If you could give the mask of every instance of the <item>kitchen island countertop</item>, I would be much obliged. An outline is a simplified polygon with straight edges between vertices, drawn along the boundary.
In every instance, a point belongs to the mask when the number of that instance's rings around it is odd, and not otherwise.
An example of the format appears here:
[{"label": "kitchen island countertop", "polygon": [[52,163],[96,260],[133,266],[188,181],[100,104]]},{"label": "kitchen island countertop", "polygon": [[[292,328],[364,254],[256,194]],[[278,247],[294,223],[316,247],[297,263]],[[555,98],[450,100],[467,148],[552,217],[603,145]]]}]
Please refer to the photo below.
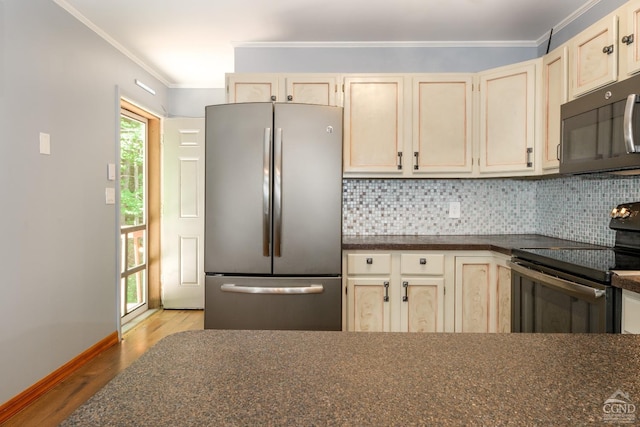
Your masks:
[{"label": "kitchen island countertop", "polygon": [[488,250],[510,255],[512,250],[518,248],[570,248],[574,247],[595,248],[604,248],[600,246],[534,234],[505,234],[503,235],[367,235],[363,236],[343,235],[342,250]]},{"label": "kitchen island countertop", "polygon": [[[640,336],[613,334],[444,334],[205,330],[179,333],[162,340],[76,411],[62,426],[132,425],[137,421],[157,425],[333,425],[366,426],[401,425],[600,425],[609,421],[618,422],[624,417],[640,422]],[[626,413],[612,412],[611,398],[621,401]]]}]

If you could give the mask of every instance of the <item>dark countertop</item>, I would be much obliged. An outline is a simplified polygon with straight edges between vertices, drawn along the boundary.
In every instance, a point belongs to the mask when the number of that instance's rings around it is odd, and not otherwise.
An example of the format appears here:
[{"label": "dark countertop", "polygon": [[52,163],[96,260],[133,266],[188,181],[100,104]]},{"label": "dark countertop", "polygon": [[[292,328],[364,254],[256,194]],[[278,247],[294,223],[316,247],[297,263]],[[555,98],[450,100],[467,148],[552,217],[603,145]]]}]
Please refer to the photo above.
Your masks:
[{"label": "dark countertop", "polygon": [[555,247],[564,248],[578,247],[595,248],[602,248],[600,246],[533,234],[524,234],[518,235],[511,234],[507,235],[377,235],[361,236],[343,235],[342,250],[488,250],[509,255],[514,248],[551,248]]},{"label": "dark countertop", "polygon": [[[459,334],[383,333],[203,330],[178,333],[162,340],[70,416],[62,426],[145,425],[164,426],[239,425],[318,426],[457,425],[604,425],[609,411],[604,401],[615,396],[640,408],[640,335],[586,334]],[[640,419],[640,410],[627,414],[636,424]]]},{"label": "dark countertop", "polygon": [[638,274],[632,274],[626,273],[623,275],[614,274],[612,277],[612,285],[614,286],[634,292],[640,293],[640,272],[634,272]]}]

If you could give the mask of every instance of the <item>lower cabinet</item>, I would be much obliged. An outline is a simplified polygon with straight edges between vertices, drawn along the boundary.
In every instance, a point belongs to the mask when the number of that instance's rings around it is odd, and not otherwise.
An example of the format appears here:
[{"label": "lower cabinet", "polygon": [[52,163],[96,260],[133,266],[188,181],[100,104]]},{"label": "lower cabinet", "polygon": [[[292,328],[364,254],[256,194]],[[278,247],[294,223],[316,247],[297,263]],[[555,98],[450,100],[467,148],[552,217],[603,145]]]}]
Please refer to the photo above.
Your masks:
[{"label": "lower cabinet", "polygon": [[486,251],[447,251],[443,252],[417,251],[346,251],[343,255],[345,293],[343,323],[347,331],[436,332],[510,332],[510,302],[511,284],[508,256]]},{"label": "lower cabinet", "polygon": [[623,288],[622,293],[622,319],[621,332],[627,334],[640,334],[640,293],[629,291]]},{"label": "lower cabinet", "polygon": [[478,256],[456,256],[455,295],[456,295],[455,328],[456,332],[510,332],[511,326],[511,279],[510,270],[507,263],[508,257],[501,257],[497,255],[482,255]]}]

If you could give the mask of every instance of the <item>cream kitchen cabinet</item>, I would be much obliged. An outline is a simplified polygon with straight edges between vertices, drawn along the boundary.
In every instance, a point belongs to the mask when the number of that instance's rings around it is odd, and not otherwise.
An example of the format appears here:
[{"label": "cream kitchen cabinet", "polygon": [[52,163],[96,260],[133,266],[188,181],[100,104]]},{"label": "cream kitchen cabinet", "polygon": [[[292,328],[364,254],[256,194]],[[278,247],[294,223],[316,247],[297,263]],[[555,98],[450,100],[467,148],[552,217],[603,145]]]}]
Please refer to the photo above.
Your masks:
[{"label": "cream kitchen cabinet", "polygon": [[400,281],[402,288],[400,316],[400,330],[404,332],[445,332],[445,258],[444,254],[410,253],[401,253],[400,258]]},{"label": "cream kitchen cabinet", "polygon": [[620,20],[619,25],[619,35],[618,39],[619,47],[620,73],[620,77],[624,78],[640,71],[640,38],[640,0],[631,0],[622,7],[619,11]]},{"label": "cream kitchen cabinet", "polygon": [[498,68],[480,73],[479,132],[479,172],[481,176],[494,175],[504,176],[531,175],[535,172],[533,158],[534,160],[536,104],[536,68],[540,61],[538,59]]},{"label": "cream kitchen cabinet", "polygon": [[559,165],[559,151],[561,139],[561,121],[560,106],[568,100],[568,48],[566,44],[555,49],[543,57],[542,66],[542,106],[541,135],[542,145],[539,151],[542,173],[554,173],[558,171]]},{"label": "cream kitchen cabinet", "polygon": [[494,267],[496,275],[496,314],[495,319],[496,327],[496,331],[502,333],[507,333],[511,332],[511,291],[512,287],[511,282],[511,270],[508,263],[511,257],[497,253],[494,257]]},{"label": "cream kitchen cabinet", "polygon": [[391,253],[373,253],[359,254],[351,253],[346,255],[346,318],[347,330],[352,331],[383,332],[391,330],[390,307],[391,265]]},{"label": "cream kitchen cabinet", "polygon": [[[345,287],[346,311],[345,316],[346,330],[355,331],[438,332],[453,331],[453,298],[446,296],[447,277],[451,277],[453,272],[451,260],[442,253],[422,252],[373,251],[369,253],[355,252],[346,252],[342,260],[346,263]],[[449,305],[450,314],[446,313]]]},{"label": "cream kitchen cabinet", "polygon": [[621,332],[627,334],[640,334],[640,294],[623,289],[622,292],[622,307]]},{"label": "cream kitchen cabinet", "polygon": [[404,144],[406,120],[405,113],[408,97],[405,93],[405,77],[396,75],[364,76],[349,75],[344,77],[344,156],[343,154],[345,176],[368,176],[373,175],[391,177],[402,176],[404,167],[411,167],[411,157],[405,155],[403,144]]},{"label": "cream kitchen cabinet", "polygon": [[618,35],[618,11],[616,11],[591,26],[570,40],[571,50],[571,83],[570,94],[573,98],[618,80],[618,58],[619,54]]},{"label": "cream kitchen cabinet", "polygon": [[473,173],[472,157],[473,139],[473,74],[432,74],[413,76],[412,81],[413,88],[412,93],[413,102],[412,115],[412,166],[405,168],[405,176],[415,176],[433,174],[452,174],[458,177]]},{"label": "cream kitchen cabinet", "polygon": [[341,104],[338,88],[340,79],[338,75],[310,74],[295,75],[271,74],[238,74],[226,74],[227,88],[227,102],[231,103],[248,102],[292,102],[335,106]]},{"label": "cream kitchen cabinet", "polygon": [[511,281],[510,270],[507,263],[509,257],[488,253],[484,255],[464,255],[455,257],[455,332],[511,332]]}]

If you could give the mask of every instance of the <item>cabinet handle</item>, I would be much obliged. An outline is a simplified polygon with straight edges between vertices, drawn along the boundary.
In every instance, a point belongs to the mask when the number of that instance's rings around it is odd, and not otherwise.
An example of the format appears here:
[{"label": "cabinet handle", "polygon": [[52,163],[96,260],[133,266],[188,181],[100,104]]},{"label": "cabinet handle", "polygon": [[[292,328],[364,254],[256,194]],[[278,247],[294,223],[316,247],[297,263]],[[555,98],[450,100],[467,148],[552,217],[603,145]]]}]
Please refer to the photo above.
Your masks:
[{"label": "cabinet handle", "polygon": [[389,283],[390,282],[386,281],[384,283],[385,290],[385,294],[383,300],[384,302],[388,302],[389,300]]},{"label": "cabinet handle", "polygon": [[373,258],[367,258],[366,261],[366,263],[370,265],[373,264]]},{"label": "cabinet handle", "polygon": [[402,162],[403,153],[402,152],[398,152],[397,154],[398,158],[398,163],[397,168],[398,170],[402,170],[403,169]]},{"label": "cabinet handle", "polygon": [[621,42],[627,45],[629,45],[633,43],[634,41],[634,34],[628,34],[630,35],[623,36],[621,40]]},{"label": "cabinet handle", "polygon": [[561,145],[559,144],[558,143],[557,148],[556,152],[557,150],[556,157],[559,162],[560,160],[560,153]]},{"label": "cabinet handle", "polygon": [[414,170],[419,170],[419,152],[414,152],[415,163],[414,166]]},{"label": "cabinet handle", "polygon": [[419,262],[422,265],[426,265],[427,263],[427,262],[426,258],[421,258],[420,257]]},{"label": "cabinet handle", "polygon": [[407,302],[408,300],[408,282],[406,281],[404,281],[402,285],[404,289],[404,295],[402,299],[403,302]]},{"label": "cabinet handle", "polygon": [[614,51],[614,46],[612,45],[608,45],[610,46],[605,46],[602,51],[604,51],[602,52],[609,55],[612,54]]},{"label": "cabinet handle", "polygon": [[532,147],[528,147],[526,150],[526,167],[531,168],[529,167],[533,167],[533,164],[531,160],[531,156],[533,152],[533,148]]}]

